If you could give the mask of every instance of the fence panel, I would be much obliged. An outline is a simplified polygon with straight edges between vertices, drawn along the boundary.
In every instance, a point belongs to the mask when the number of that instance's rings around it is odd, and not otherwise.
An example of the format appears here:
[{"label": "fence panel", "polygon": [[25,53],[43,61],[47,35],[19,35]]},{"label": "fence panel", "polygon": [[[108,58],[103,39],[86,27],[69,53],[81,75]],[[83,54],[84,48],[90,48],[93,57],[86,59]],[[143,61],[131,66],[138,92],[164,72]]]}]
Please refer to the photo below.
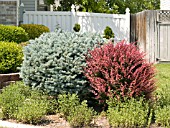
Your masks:
[{"label": "fence panel", "polygon": [[55,30],[57,26],[60,26],[63,30],[70,31],[71,31],[71,21],[70,23],[71,19],[71,12],[58,12],[42,11],[26,11],[24,14],[23,19],[24,17],[23,23],[26,24],[41,24],[46,26],[49,27],[50,30],[53,31]]},{"label": "fence panel", "polygon": [[115,34],[115,39],[118,40],[124,40],[129,41],[130,25],[130,14],[128,9],[126,13],[127,14],[108,14],[98,13],[78,12],[73,12],[75,11],[67,12],[59,12],[39,11],[27,11],[25,12],[23,17],[24,17],[23,23],[26,24],[42,24],[50,28],[51,31],[54,31],[57,25],[62,29],[66,31],[73,31],[73,28],[75,23],[79,23],[81,27],[81,31],[84,32],[97,32],[101,34],[103,34],[104,30],[106,27],[107,26],[111,27],[113,31]]}]

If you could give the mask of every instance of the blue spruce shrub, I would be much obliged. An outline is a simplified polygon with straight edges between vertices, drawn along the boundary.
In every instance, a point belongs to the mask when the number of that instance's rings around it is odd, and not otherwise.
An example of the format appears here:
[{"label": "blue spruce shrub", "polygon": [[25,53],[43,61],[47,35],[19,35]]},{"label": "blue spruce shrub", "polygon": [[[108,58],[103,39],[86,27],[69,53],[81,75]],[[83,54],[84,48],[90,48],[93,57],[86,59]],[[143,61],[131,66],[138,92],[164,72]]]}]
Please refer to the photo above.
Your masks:
[{"label": "blue spruce shrub", "polygon": [[98,46],[100,41],[100,46],[106,41],[99,34],[93,33],[75,33],[67,32],[63,33],[57,32],[47,33],[43,34],[38,38],[34,40],[30,41],[30,44],[24,48],[24,60],[22,65],[20,74],[25,84],[30,86],[33,88],[40,89],[46,91],[51,95],[55,95],[63,93],[72,93],[83,94],[87,93],[88,83],[83,73],[83,69],[86,65],[85,59],[85,55],[88,51],[93,49],[93,48]]}]

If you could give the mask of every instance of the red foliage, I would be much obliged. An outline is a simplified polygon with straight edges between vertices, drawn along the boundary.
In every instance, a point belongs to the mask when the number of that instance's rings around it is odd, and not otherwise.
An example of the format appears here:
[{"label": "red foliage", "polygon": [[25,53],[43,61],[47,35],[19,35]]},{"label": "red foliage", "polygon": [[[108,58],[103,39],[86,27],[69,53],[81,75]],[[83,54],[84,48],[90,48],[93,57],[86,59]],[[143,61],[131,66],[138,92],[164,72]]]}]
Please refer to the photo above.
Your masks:
[{"label": "red foliage", "polygon": [[88,52],[90,53],[86,56],[86,61],[87,65],[85,69],[85,75],[89,81],[92,88],[91,92],[92,91],[98,100],[99,99],[100,101],[104,101],[109,97],[116,97],[119,99],[125,97],[132,97],[145,96],[146,98],[150,98],[151,94],[155,89],[155,82],[154,77],[155,71],[153,65],[154,64],[149,63],[144,59],[145,55],[142,51],[141,53],[138,48],[133,44],[127,44],[123,41],[122,41],[115,46],[111,43],[106,44],[99,48],[95,48],[94,50]]}]

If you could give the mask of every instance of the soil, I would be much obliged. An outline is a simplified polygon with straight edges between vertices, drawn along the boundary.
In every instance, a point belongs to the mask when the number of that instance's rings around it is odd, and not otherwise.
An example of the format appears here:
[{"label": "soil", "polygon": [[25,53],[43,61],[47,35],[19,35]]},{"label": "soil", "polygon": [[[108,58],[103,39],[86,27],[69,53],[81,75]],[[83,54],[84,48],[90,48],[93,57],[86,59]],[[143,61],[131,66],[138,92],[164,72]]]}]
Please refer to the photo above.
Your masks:
[{"label": "soil", "polygon": [[[69,124],[64,118],[60,117],[60,115],[48,115],[50,116],[46,116],[46,119],[50,122],[48,122],[45,124],[43,124],[45,128],[71,128],[71,126]],[[106,117],[99,117],[95,119],[91,122],[91,126],[89,127],[106,128],[110,128],[110,126],[108,120],[107,121]]]},{"label": "soil", "polygon": [[[37,125],[34,125],[35,126],[40,126],[37,128],[72,128],[67,121],[58,114],[54,115],[51,115],[45,116],[41,123]],[[94,119],[91,123],[89,127],[98,128],[110,128],[109,123],[106,118],[107,117],[102,116],[104,117],[99,116],[98,118]],[[9,119],[11,120],[5,120],[13,123],[18,123],[17,121],[13,120]],[[32,126],[33,126],[33,125],[29,125]],[[81,128],[83,128],[82,126]],[[20,125],[20,122],[19,123]]]}]

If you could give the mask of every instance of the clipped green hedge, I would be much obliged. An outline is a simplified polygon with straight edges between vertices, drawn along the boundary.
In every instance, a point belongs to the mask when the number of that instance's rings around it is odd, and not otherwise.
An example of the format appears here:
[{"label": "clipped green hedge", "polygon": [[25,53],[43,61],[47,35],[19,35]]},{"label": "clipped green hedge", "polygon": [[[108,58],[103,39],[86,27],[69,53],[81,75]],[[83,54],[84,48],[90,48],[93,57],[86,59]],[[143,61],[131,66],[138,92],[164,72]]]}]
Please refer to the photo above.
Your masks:
[{"label": "clipped green hedge", "polygon": [[35,24],[23,24],[19,26],[21,27],[28,33],[29,39],[34,39],[38,37],[42,34],[46,32],[49,32],[50,31],[49,28],[43,25]]},{"label": "clipped green hedge", "polygon": [[0,42],[0,73],[13,73],[17,72],[17,66],[18,68],[21,64],[23,60],[23,57],[22,46],[19,45],[19,44],[12,42]]},{"label": "clipped green hedge", "polygon": [[15,42],[19,43],[28,41],[28,35],[23,28],[19,27],[13,26],[0,25],[0,41]]}]

